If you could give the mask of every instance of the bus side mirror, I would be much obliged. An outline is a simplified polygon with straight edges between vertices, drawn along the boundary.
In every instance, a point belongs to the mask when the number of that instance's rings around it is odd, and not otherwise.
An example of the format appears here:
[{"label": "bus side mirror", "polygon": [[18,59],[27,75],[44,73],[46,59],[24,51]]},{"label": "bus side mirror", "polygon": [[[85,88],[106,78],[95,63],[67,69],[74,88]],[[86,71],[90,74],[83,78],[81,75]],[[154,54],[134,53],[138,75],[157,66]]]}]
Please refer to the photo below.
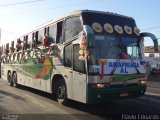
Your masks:
[{"label": "bus side mirror", "polygon": [[87,46],[85,47],[90,48],[94,48],[95,46],[94,32],[92,28],[90,26],[86,25],[85,25],[84,24],[83,29],[86,35],[86,44]]},{"label": "bus side mirror", "polygon": [[140,34],[140,39],[142,39],[144,37],[149,37],[153,40],[154,46],[154,50],[157,51],[158,51],[158,40],[155,35],[151,34],[153,33],[144,32]]}]

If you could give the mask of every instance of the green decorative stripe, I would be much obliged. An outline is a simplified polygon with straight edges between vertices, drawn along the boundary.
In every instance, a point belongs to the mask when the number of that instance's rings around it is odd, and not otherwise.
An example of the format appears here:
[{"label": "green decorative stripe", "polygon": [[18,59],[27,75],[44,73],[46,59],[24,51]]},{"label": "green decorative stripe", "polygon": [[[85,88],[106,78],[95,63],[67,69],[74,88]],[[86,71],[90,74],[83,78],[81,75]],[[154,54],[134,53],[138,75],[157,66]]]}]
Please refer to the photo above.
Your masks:
[{"label": "green decorative stripe", "polygon": [[128,75],[115,75],[114,79],[113,80],[113,81],[117,81],[118,82],[119,81],[130,80],[138,78],[143,78],[144,77],[145,79],[145,74],[132,74]]}]

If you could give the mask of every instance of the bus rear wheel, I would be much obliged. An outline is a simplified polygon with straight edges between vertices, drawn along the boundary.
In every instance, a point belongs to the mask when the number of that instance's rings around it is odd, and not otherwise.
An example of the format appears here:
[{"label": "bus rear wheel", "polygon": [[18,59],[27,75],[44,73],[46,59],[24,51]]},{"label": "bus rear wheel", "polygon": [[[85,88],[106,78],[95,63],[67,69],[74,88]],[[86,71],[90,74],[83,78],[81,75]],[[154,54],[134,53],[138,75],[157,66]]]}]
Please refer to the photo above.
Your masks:
[{"label": "bus rear wheel", "polygon": [[14,72],[12,76],[13,86],[17,88],[18,87],[17,80],[17,74]]},{"label": "bus rear wheel", "polygon": [[67,101],[67,93],[66,86],[64,82],[65,81],[61,81],[57,83],[56,92],[56,97],[57,101],[61,104],[66,105]]},{"label": "bus rear wheel", "polygon": [[13,84],[11,76],[11,72],[8,72],[7,77],[8,83],[11,87]]}]

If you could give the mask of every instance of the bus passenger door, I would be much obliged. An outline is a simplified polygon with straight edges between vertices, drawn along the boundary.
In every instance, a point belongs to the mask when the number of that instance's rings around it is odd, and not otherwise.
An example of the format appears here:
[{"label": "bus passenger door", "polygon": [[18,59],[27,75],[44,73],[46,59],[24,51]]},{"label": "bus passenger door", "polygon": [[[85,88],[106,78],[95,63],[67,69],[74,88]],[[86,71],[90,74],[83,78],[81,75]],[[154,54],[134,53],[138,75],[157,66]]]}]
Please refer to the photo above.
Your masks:
[{"label": "bus passenger door", "polygon": [[73,73],[73,86],[74,96],[74,100],[80,101],[81,102],[86,103],[86,81],[85,66],[85,61],[83,60],[79,60],[79,51],[80,49],[79,44],[73,44],[73,58],[72,62],[73,61],[72,65]]},{"label": "bus passenger door", "polygon": [[66,81],[67,87],[67,95],[69,99],[73,99],[74,98],[73,94],[74,96],[73,85],[73,77],[72,62],[72,43],[67,44],[64,48],[64,67],[65,65],[64,70],[62,66],[61,73],[63,73]]}]

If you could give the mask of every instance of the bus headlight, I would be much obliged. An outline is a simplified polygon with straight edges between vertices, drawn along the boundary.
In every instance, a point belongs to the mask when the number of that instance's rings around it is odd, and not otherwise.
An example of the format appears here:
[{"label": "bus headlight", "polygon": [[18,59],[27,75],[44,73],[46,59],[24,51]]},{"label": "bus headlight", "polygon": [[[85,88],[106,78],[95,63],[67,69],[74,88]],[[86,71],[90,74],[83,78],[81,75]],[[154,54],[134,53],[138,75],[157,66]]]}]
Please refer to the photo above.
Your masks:
[{"label": "bus headlight", "polygon": [[138,83],[140,85],[146,85],[146,80],[139,80]]},{"label": "bus headlight", "polygon": [[93,83],[92,86],[92,88],[105,88],[109,86],[109,83]]}]

